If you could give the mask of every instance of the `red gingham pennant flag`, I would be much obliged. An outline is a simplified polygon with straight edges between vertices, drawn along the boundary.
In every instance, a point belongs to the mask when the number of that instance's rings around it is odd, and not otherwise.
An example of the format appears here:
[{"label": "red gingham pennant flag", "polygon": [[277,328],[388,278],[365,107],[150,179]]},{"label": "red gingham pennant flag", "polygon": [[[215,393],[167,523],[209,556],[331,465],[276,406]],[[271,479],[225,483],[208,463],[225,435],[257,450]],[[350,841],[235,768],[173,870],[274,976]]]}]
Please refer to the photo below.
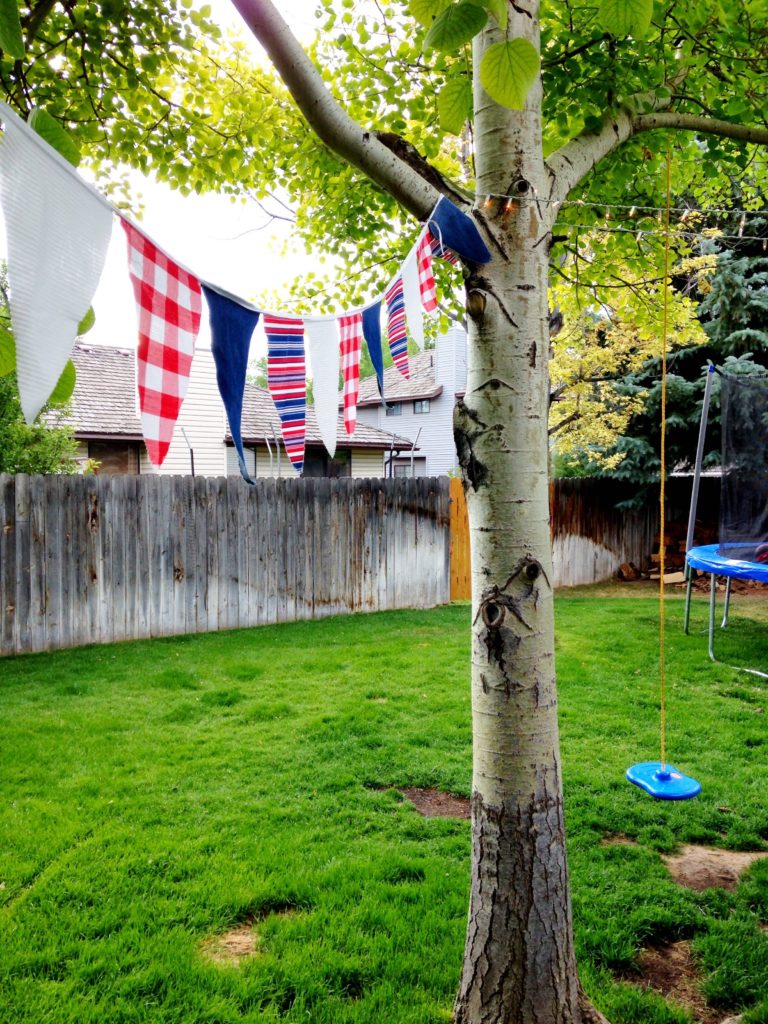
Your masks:
[{"label": "red gingham pennant flag", "polygon": [[423,232],[419,240],[416,253],[419,287],[423,307],[426,312],[433,313],[438,307],[435,280],[432,268],[432,248],[430,242],[429,230],[427,227]]},{"label": "red gingham pennant flag", "polygon": [[344,422],[346,431],[349,435],[353,435],[356,425],[356,409],[359,392],[359,378],[362,336],[362,313],[357,312],[339,317],[341,364],[343,380]]},{"label": "red gingham pennant flag", "polygon": [[200,328],[202,303],[200,282],[176,264],[130,223],[121,219],[128,241],[129,270],[137,306],[139,325],[139,339],[137,353],[137,382],[142,428],[149,458],[154,465],[162,465],[170,445],[176,421],[187,390],[196,337]]}]

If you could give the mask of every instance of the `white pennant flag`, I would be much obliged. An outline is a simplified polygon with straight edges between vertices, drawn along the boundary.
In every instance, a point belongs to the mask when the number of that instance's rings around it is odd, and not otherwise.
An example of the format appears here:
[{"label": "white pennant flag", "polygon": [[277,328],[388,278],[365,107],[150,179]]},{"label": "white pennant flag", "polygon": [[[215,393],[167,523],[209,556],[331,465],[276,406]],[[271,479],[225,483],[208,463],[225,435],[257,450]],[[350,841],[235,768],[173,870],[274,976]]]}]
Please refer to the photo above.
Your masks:
[{"label": "white pennant flag", "polygon": [[422,303],[417,260],[417,249],[413,246],[401,269],[405,310],[409,339],[413,341],[421,351],[425,348],[422,314]]},{"label": "white pennant flag", "polygon": [[82,180],[71,165],[53,149],[4,103],[0,103],[0,112],[5,128],[0,145],[0,196],[6,224],[11,316],[17,356],[17,378],[22,408],[26,420],[30,425],[53,391],[68,360],[77,336],[77,329],[88,310],[103,269],[112,226],[112,211],[108,203]]},{"label": "white pennant flag", "polygon": [[321,438],[330,456],[334,456],[336,448],[339,411],[338,406],[340,359],[340,344],[337,318],[305,319],[305,327],[312,371],[314,404]]}]

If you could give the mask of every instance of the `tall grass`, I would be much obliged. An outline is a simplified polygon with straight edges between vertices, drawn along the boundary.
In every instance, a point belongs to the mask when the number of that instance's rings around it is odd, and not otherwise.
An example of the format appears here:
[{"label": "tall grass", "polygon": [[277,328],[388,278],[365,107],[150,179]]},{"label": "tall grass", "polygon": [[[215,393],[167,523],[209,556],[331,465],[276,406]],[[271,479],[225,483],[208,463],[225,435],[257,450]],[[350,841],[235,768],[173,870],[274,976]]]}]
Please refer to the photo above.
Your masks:
[{"label": "tall grass", "polygon": [[[469,842],[468,822],[422,818],[400,794],[402,786],[429,786],[470,795],[469,608],[455,606],[427,612],[402,612],[23,657],[0,661],[0,1021],[16,1024],[315,1022],[322,1024],[432,1024],[449,1019],[460,967],[466,914]],[[725,1012],[747,1008],[751,1024],[768,1021],[768,910],[768,862],[754,865],[736,892],[690,892],[672,883],[659,857],[683,841],[745,849],[764,848],[767,841],[765,681],[708,662],[704,637],[681,635],[681,605],[671,607],[668,630],[669,758],[704,784],[702,796],[684,804],[656,803],[622,779],[629,763],[658,758],[657,609],[653,599],[615,600],[578,595],[559,597],[557,647],[568,832],[578,950],[583,983],[612,1022],[682,1022],[684,1012],[628,984],[642,945],[679,937],[692,937],[710,1002]],[[208,957],[212,939],[244,921],[259,936],[255,953],[235,966]],[[767,649],[768,626],[735,620],[732,655],[756,664]],[[620,833],[637,845],[604,845],[603,840]]]}]

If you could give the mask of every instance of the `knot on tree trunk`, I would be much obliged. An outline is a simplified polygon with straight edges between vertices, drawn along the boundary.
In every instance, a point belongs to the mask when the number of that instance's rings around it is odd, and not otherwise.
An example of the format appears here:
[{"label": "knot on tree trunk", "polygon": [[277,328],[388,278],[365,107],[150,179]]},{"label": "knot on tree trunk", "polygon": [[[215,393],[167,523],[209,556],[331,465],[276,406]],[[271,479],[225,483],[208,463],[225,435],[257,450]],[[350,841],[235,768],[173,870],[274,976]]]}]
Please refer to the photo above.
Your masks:
[{"label": "knot on tree trunk", "polygon": [[470,407],[466,405],[463,399],[458,399],[454,411],[454,436],[459,464],[463,472],[465,487],[470,486],[476,492],[488,482],[488,469],[477,457],[475,453],[475,445],[478,439],[487,432],[488,427]]},{"label": "knot on tree trunk", "polygon": [[486,296],[484,292],[475,288],[472,289],[468,288],[466,292],[466,306],[467,312],[472,319],[477,322],[481,321],[484,316],[486,305]]},{"label": "knot on tree trunk", "polygon": [[502,691],[507,698],[526,687],[511,674],[509,660],[522,642],[519,626],[530,632],[534,632],[526,617],[526,606],[532,598],[535,609],[538,594],[537,581],[542,577],[547,578],[540,561],[527,554],[520,561],[513,572],[502,586],[494,585],[484,590],[475,622],[482,618],[484,628],[479,637],[486,649],[489,666],[493,666],[498,674],[496,678],[480,675],[485,693],[495,690]]}]

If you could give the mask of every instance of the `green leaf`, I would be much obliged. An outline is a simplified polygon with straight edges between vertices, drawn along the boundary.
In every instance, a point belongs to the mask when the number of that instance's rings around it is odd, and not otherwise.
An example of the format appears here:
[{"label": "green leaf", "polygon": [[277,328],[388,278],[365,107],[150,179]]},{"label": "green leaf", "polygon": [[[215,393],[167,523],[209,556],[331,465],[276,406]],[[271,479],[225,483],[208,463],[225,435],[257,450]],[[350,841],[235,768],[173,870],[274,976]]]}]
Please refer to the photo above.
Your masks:
[{"label": "green leaf", "polygon": [[483,29],[487,20],[487,12],[481,7],[465,0],[459,3],[451,5],[434,21],[424,40],[424,49],[436,49],[442,52],[455,52]]},{"label": "green leaf", "polygon": [[447,82],[440,91],[437,98],[438,113],[440,126],[443,130],[455,135],[459,135],[463,129],[472,112],[473,99],[471,84],[467,77],[463,76]]},{"label": "green leaf", "polygon": [[539,56],[534,46],[525,39],[515,39],[490,46],[484,55],[480,67],[480,80],[483,87],[491,98],[503,106],[513,109],[521,109],[539,71]]},{"label": "green leaf", "polygon": [[631,35],[636,38],[644,36],[650,26],[653,10],[653,0],[601,0],[598,13],[599,24],[605,31],[616,37],[621,38]]},{"label": "green leaf", "polygon": [[89,308],[85,315],[79,324],[77,330],[77,336],[80,337],[88,333],[94,325],[96,319],[93,307],[89,307]]},{"label": "green leaf", "polygon": [[9,330],[4,327],[0,327],[0,377],[7,376],[15,371],[16,367],[16,355],[14,338]]},{"label": "green leaf", "polygon": [[66,404],[72,396],[75,387],[76,379],[76,371],[73,363],[70,359],[66,365],[53,392],[48,400],[48,404],[58,406]]},{"label": "green leaf", "polygon": [[409,6],[409,10],[412,16],[427,28],[431,26],[434,20],[451,4],[452,0],[410,0]]},{"label": "green leaf", "polygon": [[41,108],[35,108],[29,118],[29,126],[71,164],[77,168],[80,161],[80,152],[74,140],[54,117]]},{"label": "green leaf", "polygon": [[19,12],[19,6],[16,0],[0,0],[0,49],[10,57],[20,60],[25,56],[25,47],[22,34]]},{"label": "green leaf", "polygon": [[508,5],[507,0],[483,0],[483,5],[494,17],[502,30],[506,30],[508,22]]}]

